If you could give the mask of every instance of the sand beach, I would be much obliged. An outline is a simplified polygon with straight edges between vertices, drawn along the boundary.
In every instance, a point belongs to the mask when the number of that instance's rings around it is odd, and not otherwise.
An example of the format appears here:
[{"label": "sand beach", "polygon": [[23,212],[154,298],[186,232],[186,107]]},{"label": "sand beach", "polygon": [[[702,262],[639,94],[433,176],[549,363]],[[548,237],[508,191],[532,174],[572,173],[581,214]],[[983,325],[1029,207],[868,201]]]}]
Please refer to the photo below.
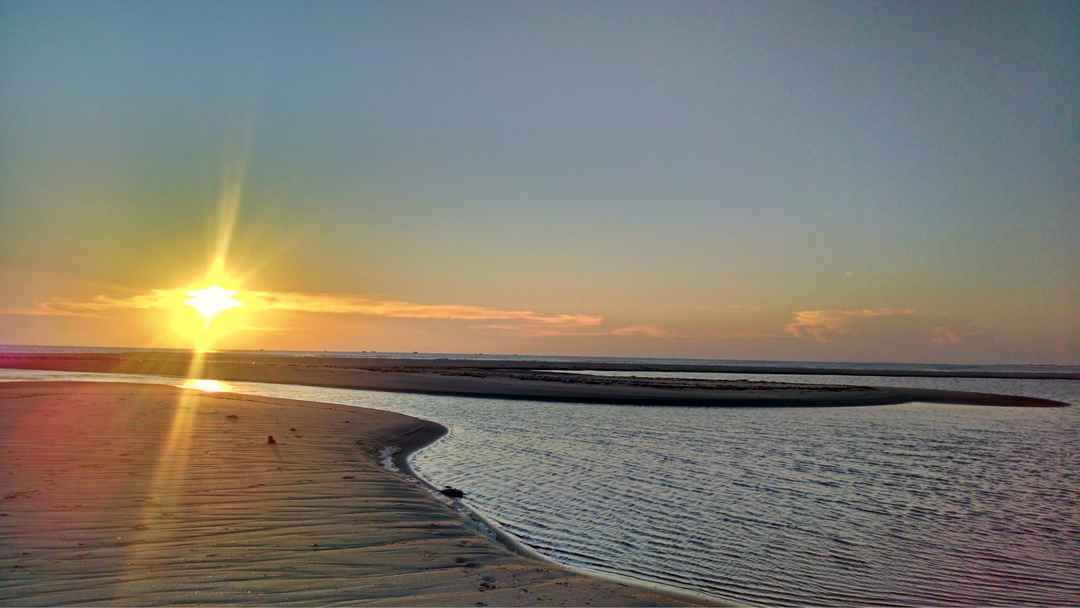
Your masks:
[{"label": "sand beach", "polygon": [[505,606],[688,605],[690,598],[580,574],[515,552],[475,531],[468,521],[408,474],[387,470],[378,459],[388,445],[405,454],[443,435],[442,426],[399,414],[342,406],[121,383],[18,382],[0,385],[0,546],[0,605],[94,605],[229,604]]}]

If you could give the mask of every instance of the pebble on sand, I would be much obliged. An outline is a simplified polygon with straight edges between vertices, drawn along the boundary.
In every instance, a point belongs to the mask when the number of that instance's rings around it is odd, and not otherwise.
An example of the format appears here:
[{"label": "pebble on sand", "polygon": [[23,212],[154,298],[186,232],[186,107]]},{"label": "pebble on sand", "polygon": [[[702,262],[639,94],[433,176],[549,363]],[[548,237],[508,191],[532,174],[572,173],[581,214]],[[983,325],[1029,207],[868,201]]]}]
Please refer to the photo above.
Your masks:
[{"label": "pebble on sand", "polygon": [[445,486],[443,490],[438,491],[443,495],[453,499],[463,498],[466,493],[459,489],[454,488],[450,486]]}]

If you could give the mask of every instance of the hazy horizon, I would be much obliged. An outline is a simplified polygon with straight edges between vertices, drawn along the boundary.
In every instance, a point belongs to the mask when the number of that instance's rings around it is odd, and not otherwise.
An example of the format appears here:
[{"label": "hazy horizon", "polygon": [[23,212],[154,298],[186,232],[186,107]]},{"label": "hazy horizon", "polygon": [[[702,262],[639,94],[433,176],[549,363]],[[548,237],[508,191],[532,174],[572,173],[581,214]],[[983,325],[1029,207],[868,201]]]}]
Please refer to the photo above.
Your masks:
[{"label": "hazy horizon", "polygon": [[[790,364],[863,365],[912,366],[921,367],[937,365],[955,367],[1049,367],[1076,368],[1078,364],[1060,363],[1034,363],[1005,361],[973,363],[942,361],[881,361],[867,360],[855,361],[839,359],[796,359],[792,360],[776,359],[742,359],[718,357],[668,357],[621,355],[578,355],[558,353],[465,352],[445,351],[385,351],[364,349],[344,350],[310,349],[220,348],[210,352],[228,353],[233,352],[262,352],[267,354],[284,353],[308,354],[312,353],[339,354],[392,355],[433,357],[446,355],[453,356],[495,358],[499,357],[539,359],[612,359],[674,361],[692,361],[775,364]],[[0,352],[19,353],[19,349],[58,350],[160,351],[189,352],[189,347],[148,347],[129,345],[72,345],[50,344],[0,344]]]},{"label": "hazy horizon", "polygon": [[187,293],[220,279],[241,301],[219,315],[213,346],[222,349],[483,353],[803,361],[1080,364],[1080,171],[1080,64],[1080,4],[1066,2],[820,3],[425,3],[402,5],[257,3],[187,4],[0,2],[0,344],[191,348],[199,320],[180,316]]}]

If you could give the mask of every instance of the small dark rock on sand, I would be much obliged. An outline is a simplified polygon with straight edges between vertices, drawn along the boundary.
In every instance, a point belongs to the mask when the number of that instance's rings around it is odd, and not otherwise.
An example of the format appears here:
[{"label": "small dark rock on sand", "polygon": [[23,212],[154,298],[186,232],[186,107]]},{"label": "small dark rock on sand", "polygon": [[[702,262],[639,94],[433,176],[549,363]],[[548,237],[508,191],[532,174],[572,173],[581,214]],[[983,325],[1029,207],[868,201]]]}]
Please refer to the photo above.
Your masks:
[{"label": "small dark rock on sand", "polygon": [[268,435],[267,440],[267,444],[269,445],[273,445],[277,443],[273,435]]},{"label": "small dark rock on sand", "polygon": [[237,421],[239,417],[235,414],[231,414],[226,416],[227,419],[231,421]]},{"label": "small dark rock on sand", "polygon": [[462,490],[454,488],[450,486],[445,486],[443,490],[438,491],[443,495],[452,498],[457,499],[462,498],[466,495]]}]

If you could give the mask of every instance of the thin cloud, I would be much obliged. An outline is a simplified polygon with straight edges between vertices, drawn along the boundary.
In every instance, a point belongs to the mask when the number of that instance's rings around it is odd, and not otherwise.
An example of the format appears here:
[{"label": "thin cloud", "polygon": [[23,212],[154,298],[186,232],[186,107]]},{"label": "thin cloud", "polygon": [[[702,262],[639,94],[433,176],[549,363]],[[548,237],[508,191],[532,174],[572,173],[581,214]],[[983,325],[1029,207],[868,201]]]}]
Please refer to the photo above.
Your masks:
[{"label": "thin cloud", "polygon": [[808,310],[796,312],[793,321],[785,326],[785,333],[796,338],[809,339],[822,343],[837,341],[844,338],[885,341],[891,344],[930,344],[941,347],[952,347],[969,342],[969,339],[984,335],[986,331],[965,320],[939,315],[919,313],[912,309],[900,308],[881,308],[875,309],[827,310]]},{"label": "thin cloud", "polygon": [[508,321],[560,326],[596,326],[603,323],[603,316],[574,313],[546,313],[525,309],[511,309],[469,305],[443,304],[426,304],[397,300],[381,300],[351,296],[272,292],[247,292],[243,297],[244,305],[251,305],[254,309],[281,310],[296,312],[341,314],[354,314],[398,318],[442,320],[487,321]]},{"label": "thin cloud", "polygon": [[[36,307],[28,308],[22,307],[24,308],[15,307],[17,308],[0,308],[0,316],[47,316],[47,313],[43,313],[40,308]],[[65,315],[68,316],[75,316],[73,315]]]},{"label": "thin cloud", "polygon": [[671,337],[671,333],[664,328],[654,325],[635,325],[618,328],[611,331],[610,334],[616,336],[639,336],[655,338],[666,338]]},{"label": "thin cloud", "polygon": [[638,325],[613,328],[582,328],[562,326],[531,326],[508,324],[486,324],[475,328],[494,330],[511,333],[516,333],[531,337],[645,337],[659,339],[666,339],[674,337],[667,329],[653,325]]},{"label": "thin cloud", "polygon": [[910,317],[915,311],[911,309],[887,308],[879,309],[825,310],[814,310],[796,311],[794,320],[785,326],[785,332],[797,338],[807,338],[822,342],[827,342],[837,336],[848,333],[852,324],[863,320],[894,317]]},{"label": "thin cloud", "polygon": [[934,327],[931,332],[931,342],[940,345],[954,345],[959,344],[963,341],[960,333],[957,329],[950,327]]},{"label": "thin cloud", "polygon": [[[358,315],[412,319],[508,322],[557,327],[593,327],[601,325],[605,319],[599,315],[572,313],[547,313],[524,309],[499,308],[471,305],[418,303],[400,300],[384,300],[347,295],[296,293],[292,292],[248,291],[236,296],[247,309],[254,311],[276,310],[281,311],[321,314]],[[53,298],[30,309],[16,309],[4,313],[45,316],[105,317],[110,313],[131,310],[165,309],[181,305],[186,298],[186,289],[156,290],[124,297],[99,295],[86,299]]]},{"label": "thin cloud", "polygon": [[13,314],[40,316],[103,317],[113,312],[129,310],[144,310],[166,308],[183,302],[187,297],[184,290],[164,290],[156,289],[146,293],[120,297],[105,295],[97,295],[88,299],[54,298],[41,303],[30,309],[24,309]]}]

